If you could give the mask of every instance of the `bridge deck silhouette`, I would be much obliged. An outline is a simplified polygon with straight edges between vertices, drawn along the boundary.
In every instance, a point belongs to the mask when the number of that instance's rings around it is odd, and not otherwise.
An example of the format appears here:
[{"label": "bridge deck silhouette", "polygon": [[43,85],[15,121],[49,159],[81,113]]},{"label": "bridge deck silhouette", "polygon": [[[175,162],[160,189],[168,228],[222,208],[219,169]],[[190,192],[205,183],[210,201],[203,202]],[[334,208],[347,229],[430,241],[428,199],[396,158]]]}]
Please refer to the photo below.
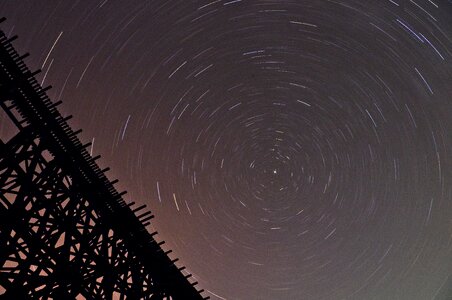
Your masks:
[{"label": "bridge deck silhouette", "polygon": [[161,246],[146,229],[152,214],[141,207],[134,208],[134,203],[127,204],[117,190],[96,163],[86,149],[89,144],[83,145],[70,127],[67,122],[70,117],[63,118],[56,108],[59,103],[53,103],[46,94],[47,88],[42,88],[23,60],[27,55],[20,57],[11,44],[15,37],[9,39],[0,30],[0,106],[17,129],[17,134],[7,141],[0,140],[0,299],[205,299],[195,287],[196,282],[190,282],[179,267],[168,257],[169,251],[164,252]]}]

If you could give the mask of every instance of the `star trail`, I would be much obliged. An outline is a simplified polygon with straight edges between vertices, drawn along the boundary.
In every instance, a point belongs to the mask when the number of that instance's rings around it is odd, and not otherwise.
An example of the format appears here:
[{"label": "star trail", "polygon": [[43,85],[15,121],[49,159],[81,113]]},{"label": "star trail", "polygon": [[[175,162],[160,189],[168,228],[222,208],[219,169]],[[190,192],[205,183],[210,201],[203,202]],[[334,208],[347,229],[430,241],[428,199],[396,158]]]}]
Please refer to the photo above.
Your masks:
[{"label": "star trail", "polygon": [[[127,198],[141,204],[147,204],[156,216],[151,228],[159,231],[158,239],[164,240],[212,299],[449,299],[452,295],[452,84],[452,2],[436,0],[362,0],[248,0],[184,1],[180,0],[118,1],[0,1],[0,13],[8,19],[2,26],[7,33],[20,35],[15,45],[20,52],[31,52],[26,64],[35,69],[42,68],[40,83],[55,87],[47,93],[55,101],[62,100],[61,112],[73,115],[72,128],[83,128],[82,141],[91,142],[90,155],[101,154],[100,166],[110,166],[109,178],[120,178],[119,186],[129,192]],[[6,120],[0,119],[0,135],[7,135]]]}]

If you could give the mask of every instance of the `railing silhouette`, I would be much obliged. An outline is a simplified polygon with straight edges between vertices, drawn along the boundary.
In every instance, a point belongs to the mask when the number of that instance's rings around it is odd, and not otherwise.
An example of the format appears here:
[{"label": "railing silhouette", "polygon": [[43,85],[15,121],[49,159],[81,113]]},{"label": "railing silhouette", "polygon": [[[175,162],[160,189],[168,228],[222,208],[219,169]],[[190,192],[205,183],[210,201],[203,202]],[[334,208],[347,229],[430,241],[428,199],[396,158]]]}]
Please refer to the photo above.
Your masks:
[{"label": "railing silhouette", "polygon": [[0,140],[0,299],[205,299],[195,287],[196,282],[190,282],[187,275],[168,256],[170,251],[164,252],[153,236],[145,228],[153,217],[151,213],[143,210],[144,206],[136,207],[134,203],[127,204],[114,187],[115,181],[111,181],[103,174],[109,169],[101,170],[95,162],[99,157],[92,158],[86,149],[90,144],[83,145],[77,137],[81,130],[74,132],[66,122],[70,117],[63,118],[56,108],[60,102],[53,103],[45,93],[50,87],[42,88],[34,76],[39,72],[30,72],[23,60],[28,54],[20,57],[11,44],[15,37],[9,39],[0,30],[0,105],[17,129],[17,134],[7,141]]}]

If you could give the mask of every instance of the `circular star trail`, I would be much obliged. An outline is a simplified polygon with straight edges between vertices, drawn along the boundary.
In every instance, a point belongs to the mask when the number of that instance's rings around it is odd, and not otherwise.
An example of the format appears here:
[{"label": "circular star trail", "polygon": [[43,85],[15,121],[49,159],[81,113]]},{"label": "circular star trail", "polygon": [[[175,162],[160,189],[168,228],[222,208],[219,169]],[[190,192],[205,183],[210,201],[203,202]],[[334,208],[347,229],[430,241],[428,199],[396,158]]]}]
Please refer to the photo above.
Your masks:
[{"label": "circular star trail", "polygon": [[3,27],[21,37],[16,44],[19,50],[33,53],[26,63],[43,70],[40,79],[44,85],[51,84],[50,98],[64,101],[62,111],[75,116],[72,126],[84,128],[83,140],[93,142],[91,152],[104,155],[101,164],[112,166],[109,178],[118,177],[134,201],[148,204],[157,217],[153,225],[212,299],[444,299],[452,295],[452,171],[450,155],[452,148],[452,63],[452,5],[449,1],[427,0],[353,1],[301,0],[295,1],[247,0],[185,1],[103,1],[1,2],[0,11],[8,20]]}]

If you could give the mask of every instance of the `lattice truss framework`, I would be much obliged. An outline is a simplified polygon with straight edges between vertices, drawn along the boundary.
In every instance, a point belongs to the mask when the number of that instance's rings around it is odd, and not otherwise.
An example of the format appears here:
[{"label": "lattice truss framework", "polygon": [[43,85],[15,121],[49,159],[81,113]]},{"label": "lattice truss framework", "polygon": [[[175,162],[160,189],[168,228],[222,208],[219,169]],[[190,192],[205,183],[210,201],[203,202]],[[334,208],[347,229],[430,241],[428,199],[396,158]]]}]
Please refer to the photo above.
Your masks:
[{"label": "lattice truss framework", "polygon": [[120,300],[121,293],[133,299],[146,298],[154,293],[152,280],[137,257],[129,254],[121,238],[117,237],[112,229],[105,225],[88,201],[78,194],[77,187],[72,184],[72,179],[58,165],[56,161],[46,154],[47,150],[39,138],[32,138],[25,129],[5,144],[0,143],[0,196],[2,207],[0,246],[2,252],[0,265],[2,265],[0,283],[6,290],[14,292],[15,296],[24,298],[33,296],[39,298],[48,296],[58,299],[82,298],[91,299],[105,299],[115,295]]},{"label": "lattice truss framework", "polygon": [[[127,205],[97,166],[76,137],[76,133],[72,131],[50,101],[42,88],[37,83],[33,75],[25,66],[4,34],[0,30],[0,105],[18,129],[18,133],[7,141],[0,140],[0,296],[12,299],[203,299],[193,285],[181,271],[167,255],[170,251],[164,252],[153,238],[156,233],[150,234],[145,229],[153,215],[142,211],[143,206],[130,210],[133,203]],[[28,114],[21,105],[18,98],[41,103],[46,110],[39,112],[40,106],[33,107]],[[11,69],[11,60],[17,64],[18,76]],[[36,98],[30,100],[30,90]],[[59,132],[65,132],[66,136],[59,137]],[[65,142],[64,138],[74,143]]]}]

